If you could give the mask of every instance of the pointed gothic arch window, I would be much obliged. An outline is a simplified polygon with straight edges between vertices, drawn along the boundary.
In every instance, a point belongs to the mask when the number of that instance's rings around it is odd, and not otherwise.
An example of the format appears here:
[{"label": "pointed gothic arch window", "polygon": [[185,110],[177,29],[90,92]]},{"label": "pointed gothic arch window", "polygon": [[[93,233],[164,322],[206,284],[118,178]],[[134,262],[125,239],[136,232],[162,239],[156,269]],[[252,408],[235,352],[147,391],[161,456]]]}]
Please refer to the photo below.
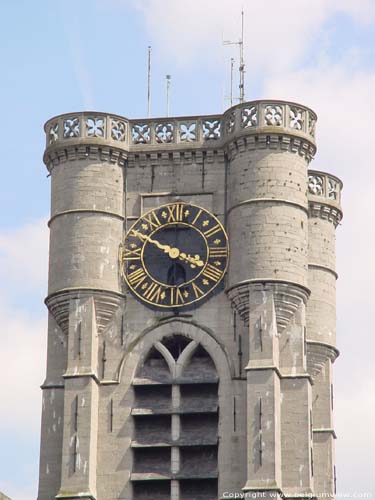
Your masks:
[{"label": "pointed gothic arch window", "polygon": [[133,487],[133,500],[217,500],[218,478],[218,375],[213,361],[202,345],[184,336],[175,334],[155,343],[139,366],[133,382],[134,394],[134,405],[132,412],[134,423],[134,433],[132,441],[133,459],[133,466],[131,478]]}]

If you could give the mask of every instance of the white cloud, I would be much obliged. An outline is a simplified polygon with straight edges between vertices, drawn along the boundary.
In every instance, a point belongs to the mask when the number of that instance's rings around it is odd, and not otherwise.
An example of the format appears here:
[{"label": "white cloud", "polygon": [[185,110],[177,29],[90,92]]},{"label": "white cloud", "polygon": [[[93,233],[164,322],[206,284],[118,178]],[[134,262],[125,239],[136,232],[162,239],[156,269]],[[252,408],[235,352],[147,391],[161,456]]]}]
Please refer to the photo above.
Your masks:
[{"label": "white cloud", "polygon": [[116,0],[115,4],[131,5],[143,14],[152,42],[164,56],[180,66],[192,66],[198,61],[205,61],[206,65],[217,64],[220,51],[217,50],[221,43],[222,36],[236,42],[240,35],[240,13],[243,6],[245,13],[245,37],[246,59],[248,66],[257,71],[261,70],[274,72],[292,67],[305,53],[310,43],[322,36],[321,30],[328,19],[336,13],[345,13],[361,23],[369,23],[375,20],[375,4],[370,0],[303,0],[270,0],[266,2],[258,2],[238,0],[191,0],[187,3],[174,0],[134,0],[127,2]]},{"label": "white cloud", "polygon": [[[1,363],[2,371],[8,382],[1,387],[1,398],[3,410],[0,414],[0,428],[2,432],[24,429],[28,432],[38,430],[40,424],[41,392],[39,386],[43,381],[45,369],[46,325],[46,312],[42,303],[43,291],[46,287],[48,260],[48,231],[45,219],[35,221],[22,227],[0,233],[0,315],[2,319],[1,332],[2,343],[1,354]],[[35,301],[30,308],[27,299],[36,295],[40,297],[40,308],[35,312]],[[22,301],[16,301],[17,305],[11,304],[14,300],[13,295],[17,296],[17,292],[22,295]]]},{"label": "white cloud", "polygon": [[45,289],[47,284],[48,260],[48,228],[46,219],[40,219],[21,227],[9,230],[3,230],[0,234],[0,277],[3,288],[5,282],[12,287],[22,284],[22,288],[29,291],[39,287]]},{"label": "white cloud", "polygon": [[[38,455],[31,455],[29,450],[37,446],[40,427],[42,396],[40,386],[45,376],[47,329],[47,312],[42,302],[47,277],[48,231],[45,219],[35,221],[24,226],[0,232],[0,284],[1,349],[0,355],[2,379],[0,390],[1,409],[0,416],[0,441],[14,441],[14,446],[10,449],[6,449],[0,458],[0,481],[2,490],[12,498],[19,500],[28,500],[35,497],[35,489],[37,481]],[[9,478],[5,475],[11,468],[19,471],[19,475]],[[39,301],[36,297],[40,297],[40,307],[35,306]]]},{"label": "white cloud", "polygon": [[1,370],[6,382],[1,385],[1,396],[2,410],[0,414],[0,426],[1,432],[18,432],[22,428],[26,434],[30,432],[39,432],[41,404],[41,393],[40,386],[45,376],[47,327],[46,314],[38,318],[21,310],[7,307],[1,302],[0,307],[0,315],[2,319],[1,334],[2,345],[1,352]]}]

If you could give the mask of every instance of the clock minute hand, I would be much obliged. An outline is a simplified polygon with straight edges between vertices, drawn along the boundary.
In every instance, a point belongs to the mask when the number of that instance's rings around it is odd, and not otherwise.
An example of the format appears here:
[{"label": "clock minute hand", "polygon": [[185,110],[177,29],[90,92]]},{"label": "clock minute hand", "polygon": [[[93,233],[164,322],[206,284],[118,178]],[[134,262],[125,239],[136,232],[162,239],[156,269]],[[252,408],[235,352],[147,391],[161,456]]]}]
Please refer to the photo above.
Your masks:
[{"label": "clock minute hand", "polygon": [[162,244],[158,241],[153,239],[149,236],[145,235],[137,230],[133,230],[132,232],[134,236],[138,237],[143,240],[149,242],[153,244],[163,251],[168,254],[170,258],[175,259],[179,258],[181,260],[188,262],[193,266],[202,267],[204,264],[199,255],[192,257],[183,252],[181,252],[178,248],[174,247],[164,244]]},{"label": "clock minute hand", "polygon": [[137,230],[133,230],[133,235],[145,241],[149,242],[153,244],[166,253],[173,259],[179,258],[180,254],[180,250],[176,248],[172,248],[171,246],[164,244],[162,244],[158,241],[153,239],[149,236],[145,235]]}]

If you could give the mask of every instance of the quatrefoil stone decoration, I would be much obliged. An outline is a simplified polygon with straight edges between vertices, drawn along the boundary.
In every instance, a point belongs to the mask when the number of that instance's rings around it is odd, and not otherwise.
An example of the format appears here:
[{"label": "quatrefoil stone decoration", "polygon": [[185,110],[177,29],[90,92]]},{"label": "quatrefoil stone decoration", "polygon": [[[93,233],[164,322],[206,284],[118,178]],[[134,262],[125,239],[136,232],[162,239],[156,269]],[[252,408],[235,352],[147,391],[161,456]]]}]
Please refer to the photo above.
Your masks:
[{"label": "quatrefoil stone decoration", "polygon": [[241,116],[242,118],[242,127],[245,128],[250,127],[257,126],[258,122],[258,118],[257,109],[255,106],[252,106],[248,108],[244,108],[243,107]]},{"label": "quatrefoil stone decoration", "polygon": [[79,119],[80,118],[77,117],[73,118],[68,118],[64,120],[64,129],[63,136],[64,138],[68,138],[79,137],[80,133],[80,124]]},{"label": "quatrefoil stone decoration", "polygon": [[86,121],[87,133],[88,137],[104,137],[104,118],[88,117]]},{"label": "quatrefoil stone decoration", "polygon": [[319,176],[314,175],[308,177],[308,189],[311,194],[318,196],[323,196],[323,178]]},{"label": "quatrefoil stone decoration", "polygon": [[204,139],[209,140],[207,139],[211,139],[215,140],[219,139],[221,134],[220,133],[221,124],[220,120],[204,120],[202,124],[203,134]]},{"label": "quatrefoil stone decoration", "polygon": [[197,138],[196,133],[196,123],[194,122],[186,122],[184,123],[180,123],[179,126],[179,138],[181,142],[192,142],[196,141]]},{"label": "quatrefoil stone decoration", "polygon": [[290,127],[293,129],[298,130],[302,130],[303,126],[303,111],[300,109],[295,107],[291,107],[293,108],[290,108]]},{"label": "quatrefoil stone decoration", "polygon": [[283,121],[283,116],[282,109],[280,106],[276,105],[268,105],[265,109],[265,115],[264,113],[265,120],[265,124],[271,126],[281,126]]},{"label": "quatrefoil stone decoration", "polygon": [[132,128],[132,139],[134,144],[146,144],[150,142],[150,126],[147,124],[134,124]]},{"label": "quatrefoil stone decoration", "polygon": [[156,141],[159,143],[169,143],[173,142],[173,132],[174,128],[172,123],[160,123],[156,125],[155,130]]},{"label": "quatrefoil stone decoration", "polygon": [[111,127],[111,136],[113,140],[118,141],[123,141],[125,140],[126,128],[126,123],[120,120],[114,120],[113,118],[112,122]]}]

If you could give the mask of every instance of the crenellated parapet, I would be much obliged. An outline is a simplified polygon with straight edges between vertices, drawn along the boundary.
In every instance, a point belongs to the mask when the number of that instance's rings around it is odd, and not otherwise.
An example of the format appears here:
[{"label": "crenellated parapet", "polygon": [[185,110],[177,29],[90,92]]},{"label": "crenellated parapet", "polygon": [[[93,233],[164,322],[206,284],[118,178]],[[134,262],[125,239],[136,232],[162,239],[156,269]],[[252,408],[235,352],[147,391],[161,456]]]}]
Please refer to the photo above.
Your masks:
[{"label": "crenellated parapet", "polygon": [[309,217],[319,217],[323,219],[331,221],[336,227],[340,222],[343,216],[341,208],[341,193],[343,186],[342,181],[333,175],[319,171],[309,170],[308,173],[308,191],[309,213]]}]

